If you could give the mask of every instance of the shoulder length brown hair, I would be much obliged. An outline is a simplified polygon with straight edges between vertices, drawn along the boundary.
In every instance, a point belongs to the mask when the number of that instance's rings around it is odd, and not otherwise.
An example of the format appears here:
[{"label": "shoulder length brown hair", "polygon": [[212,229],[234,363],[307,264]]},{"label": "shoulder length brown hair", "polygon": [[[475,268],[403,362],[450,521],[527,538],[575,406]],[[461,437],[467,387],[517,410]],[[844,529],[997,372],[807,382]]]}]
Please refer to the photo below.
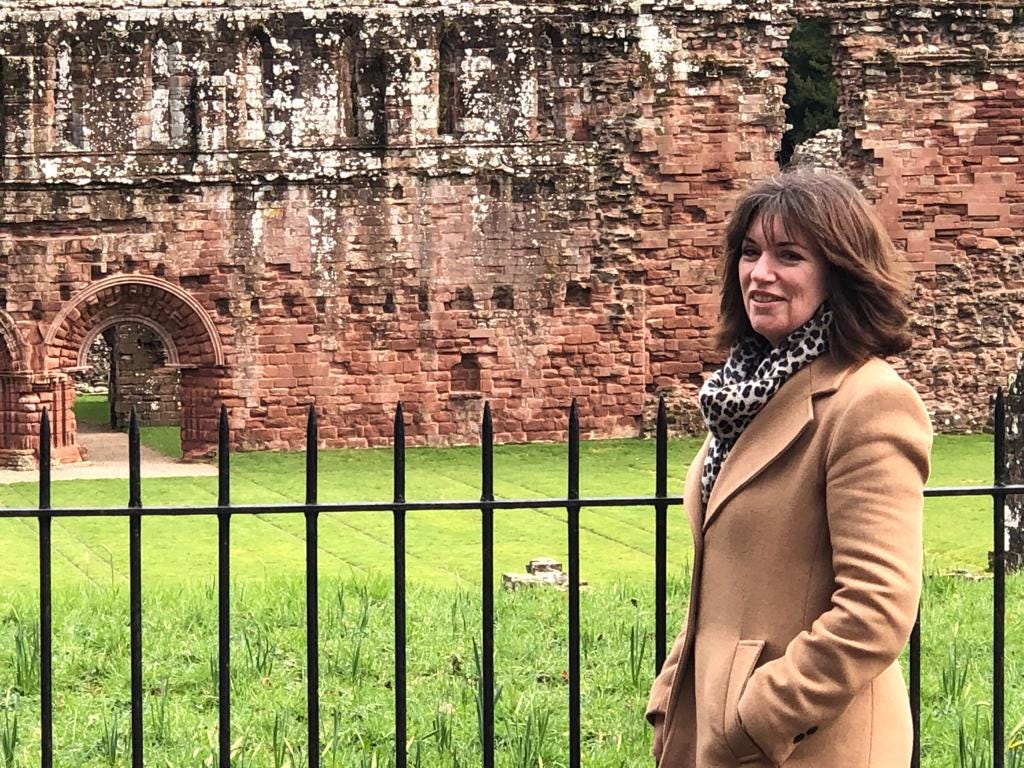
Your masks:
[{"label": "shoulder length brown hair", "polygon": [[777,219],[788,233],[801,235],[826,261],[828,301],[834,312],[834,325],[831,338],[831,355],[845,361],[861,361],[873,355],[886,356],[909,349],[912,337],[906,329],[908,320],[906,276],[896,267],[893,243],[864,198],[848,180],[831,173],[801,170],[784,173],[759,183],[741,197],[727,227],[722,277],[720,315],[716,341],[723,349],[754,333],[743,304],[738,265],[744,240],[751,225],[759,216],[768,233]]}]

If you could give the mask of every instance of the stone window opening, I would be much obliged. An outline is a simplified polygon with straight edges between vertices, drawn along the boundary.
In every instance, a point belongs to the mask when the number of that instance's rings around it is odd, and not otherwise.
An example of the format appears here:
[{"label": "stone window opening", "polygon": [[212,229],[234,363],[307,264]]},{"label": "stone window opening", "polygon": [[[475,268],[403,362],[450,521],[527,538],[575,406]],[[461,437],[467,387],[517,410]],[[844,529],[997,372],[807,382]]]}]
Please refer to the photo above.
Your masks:
[{"label": "stone window opening", "polygon": [[481,389],[480,367],[476,353],[464,353],[457,364],[450,369],[451,378],[450,389],[452,393],[466,394],[479,393]]},{"label": "stone window opening", "polygon": [[445,303],[446,310],[472,310],[476,309],[475,298],[474,293],[471,287],[467,286],[456,289],[454,297],[451,301]]},{"label": "stone window opening", "polygon": [[[787,66],[786,105],[786,122],[790,126],[784,135],[777,157],[780,167],[790,163],[798,146],[817,136],[823,131],[839,128],[838,92],[834,72],[831,35],[827,22],[815,19],[799,21],[792,30],[784,56]],[[818,158],[817,164],[838,167],[838,156]]]},{"label": "stone window opening", "polygon": [[79,149],[87,149],[87,134],[84,111],[91,77],[89,58],[82,42],[78,41],[73,45],[67,40],[61,40],[56,49],[54,73],[54,121],[57,133],[66,146]]},{"label": "stone window opening", "polygon": [[458,135],[461,131],[462,120],[464,116],[464,106],[462,96],[462,75],[465,52],[461,34],[458,28],[453,26],[448,28],[441,37],[439,48],[438,120],[438,134],[443,135]]},{"label": "stone window opening", "polygon": [[360,57],[353,97],[355,108],[356,135],[379,145],[387,144],[387,127],[385,109],[385,98],[387,79],[386,58],[381,54]]},{"label": "stone window opening", "polygon": [[161,38],[153,45],[150,67],[151,82],[150,95],[150,138],[153,143],[176,147],[184,147],[191,143],[195,109],[193,102],[193,78],[187,68],[180,41],[168,43]]},{"label": "stone window opening", "polygon": [[592,302],[592,290],[590,286],[585,286],[577,281],[571,281],[566,284],[565,299],[565,305],[570,306],[591,306]]},{"label": "stone window opening", "polygon": [[563,39],[561,33],[553,26],[545,25],[539,35],[536,47],[535,77],[536,93],[536,115],[535,128],[536,136],[542,138],[561,137],[565,135],[565,113],[563,96],[559,81],[565,66],[563,51]]},{"label": "stone window opening", "polygon": [[359,133],[356,114],[358,97],[357,63],[355,53],[355,42],[351,36],[346,36],[333,55],[333,68],[336,79],[336,91],[333,98],[337,122],[336,130],[339,137],[356,137]]},{"label": "stone window opening", "polygon": [[514,297],[512,287],[508,285],[500,285],[495,287],[492,296],[493,309],[510,310],[514,310]]},{"label": "stone window opening", "polygon": [[241,124],[242,140],[258,144],[268,139],[269,105],[272,97],[274,80],[272,46],[268,35],[261,30],[254,30],[249,35],[244,53],[243,64],[239,86],[241,93]]}]

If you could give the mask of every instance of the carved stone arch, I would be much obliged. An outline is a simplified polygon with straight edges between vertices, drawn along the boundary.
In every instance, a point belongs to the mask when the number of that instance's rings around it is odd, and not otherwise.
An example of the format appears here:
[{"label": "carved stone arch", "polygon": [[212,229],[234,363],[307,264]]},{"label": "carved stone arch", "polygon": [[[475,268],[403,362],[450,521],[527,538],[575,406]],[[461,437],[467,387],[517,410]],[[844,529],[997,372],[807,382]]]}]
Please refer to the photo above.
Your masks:
[{"label": "carved stone arch", "polygon": [[109,319],[95,326],[86,334],[79,352],[77,368],[88,368],[89,350],[96,338],[109,328],[125,323],[131,323],[144,326],[151,330],[159,339],[163,346],[167,367],[181,367],[180,361],[173,337],[168,334],[160,325],[146,317],[138,315],[125,315]]},{"label": "carved stone arch", "polygon": [[44,341],[49,369],[72,369],[79,366],[87,340],[95,338],[96,329],[122,322],[143,320],[148,327],[161,329],[162,337],[172,342],[166,346],[169,356],[174,349],[175,364],[184,368],[224,366],[223,349],[218,332],[209,315],[199,302],[183,289],[159,278],[137,275],[118,275],[98,281],[71,297],[62,308],[47,331]]},{"label": "carved stone arch", "polygon": [[29,370],[28,359],[28,349],[17,327],[7,312],[0,310],[0,373],[18,373]]}]

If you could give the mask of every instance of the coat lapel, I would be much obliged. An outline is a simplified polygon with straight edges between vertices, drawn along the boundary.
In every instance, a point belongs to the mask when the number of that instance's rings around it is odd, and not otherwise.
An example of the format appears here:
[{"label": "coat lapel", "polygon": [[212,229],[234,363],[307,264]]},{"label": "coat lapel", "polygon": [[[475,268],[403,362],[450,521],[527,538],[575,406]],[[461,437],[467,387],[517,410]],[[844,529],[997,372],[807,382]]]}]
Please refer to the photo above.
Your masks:
[{"label": "coat lapel", "polygon": [[684,508],[689,520],[695,547],[701,549],[703,542],[702,530],[704,517],[704,507],[701,497],[701,483],[702,469],[711,441],[710,435],[708,435],[693,461],[687,473],[683,496]]},{"label": "coat lapel", "polygon": [[853,368],[838,363],[827,355],[812,362],[793,375],[767,403],[739,438],[727,458],[715,482],[703,521],[703,531],[707,529],[724,506],[732,497],[764,471],[793,444],[814,420],[813,397],[836,391],[844,376]]}]

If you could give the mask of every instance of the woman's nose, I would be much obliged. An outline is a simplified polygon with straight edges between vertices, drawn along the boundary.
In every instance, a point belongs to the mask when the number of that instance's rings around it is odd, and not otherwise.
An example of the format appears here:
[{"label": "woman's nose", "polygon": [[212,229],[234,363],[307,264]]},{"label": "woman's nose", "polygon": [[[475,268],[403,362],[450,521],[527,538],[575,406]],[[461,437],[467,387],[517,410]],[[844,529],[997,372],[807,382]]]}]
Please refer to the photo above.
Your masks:
[{"label": "woman's nose", "polygon": [[763,251],[756,261],[751,272],[752,279],[762,282],[771,282],[774,278],[774,272],[770,255]]}]

